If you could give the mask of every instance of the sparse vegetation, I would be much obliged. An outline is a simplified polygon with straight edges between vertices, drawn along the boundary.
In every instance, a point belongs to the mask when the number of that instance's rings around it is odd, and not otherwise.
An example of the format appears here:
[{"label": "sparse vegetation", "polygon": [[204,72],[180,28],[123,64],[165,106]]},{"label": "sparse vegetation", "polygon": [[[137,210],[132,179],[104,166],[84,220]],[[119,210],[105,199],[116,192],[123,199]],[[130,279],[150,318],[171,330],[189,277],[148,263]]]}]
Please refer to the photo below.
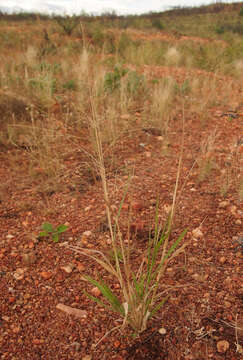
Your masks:
[{"label": "sparse vegetation", "polygon": [[[22,356],[27,359],[37,356],[74,358],[102,358],[157,359],[204,358],[239,359],[241,350],[237,335],[225,331],[221,318],[233,324],[235,329],[242,328],[237,323],[240,306],[240,290],[241,250],[238,246],[242,220],[241,203],[243,196],[242,157],[243,75],[242,4],[217,4],[195,8],[177,8],[165,12],[123,16],[110,12],[97,17],[86,14],[62,17],[23,13],[19,14],[0,14],[0,224],[2,231],[0,299],[5,319],[0,319],[4,331],[0,338],[1,355],[4,359]],[[47,316],[49,310],[54,313],[57,301],[64,302],[75,308],[82,308],[83,314],[77,322],[60,316]],[[68,227],[62,223],[70,224],[69,244],[36,241],[36,229],[43,224],[39,236],[57,242]],[[218,342],[226,339],[230,347],[224,352],[218,351]],[[108,329],[113,330],[109,337],[105,337]],[[42,343],[41,356],[37,348]],[[39,311],[29,312],[30,306]],[[106,308],[116,313],[111,316]],[[57,330],[57,337],[51,336]]]},{"label": "sparse vegetation", "polygon": [[44,230],[40,232],[38,236],[40,238],[44,237],[46,238],[50,237],[54,242],[58,242],[61,234],[66,231],[67,231],[68,228],[69,227],[63,224],[60,225],[55,228],[53,225],[47,222],[42,225],[42,230]]}]

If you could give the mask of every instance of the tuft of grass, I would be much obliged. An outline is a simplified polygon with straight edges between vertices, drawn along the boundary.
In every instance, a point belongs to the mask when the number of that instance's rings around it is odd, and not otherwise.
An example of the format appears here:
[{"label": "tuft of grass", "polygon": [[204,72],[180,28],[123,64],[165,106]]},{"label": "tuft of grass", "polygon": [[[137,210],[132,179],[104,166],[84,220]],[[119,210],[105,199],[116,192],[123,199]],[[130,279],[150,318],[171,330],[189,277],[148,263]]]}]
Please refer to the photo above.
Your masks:
[{"label": "tuft of grass", "polygon": [[215,153],[215,143],[216,139],[219,135],[215,129],[202,143],[201,144],[201,150],[202,154],[199,160],[198,161],[199,169],[199,173],[198,178],[199,182],[203,181],[208,177],[210,176],[212,170],[218,168],[214,158],[215,158],[214,151]]},{"label": "tuft of grass", "polygon": [[92,125],[94,132],[96,142],[97,162],[101,178],[111,241],[112,260],[101,251],[81,248],[76,246],[68,246],[73,250],[93,260],[98,264],[119,282],[121,291],[119,296],[115,294],[109,285],[101,278],[97,280],[89,276],[85,276],[86,280],[99,289],[102,294],[105,301],[92,295],[85,291],[85,294],[100,305],[110,310],[119,314],[123,319],[122,329],[129,325],[133,329],[136,335],[145,330],[147,327],[148,320],[158,312],[164,304],[167,298],[162,296],[160,289],[160,285],[167,265],[171,260],[184,250],[187,244],[180,244],[186,234],[187,229],[183,231],[177,239],[170,241],[173,219],[176,206],[176,198],[179,181],[182,158],[182,151],[180,156],[175,187],[173,197],[173,201],[170,214],[165,226],[159,221],[158,210],[158,202],[156,207],[154,236],[150,235],[148,239],[147,254],[138,268],[134,268],[131,255],[131,238],[128,230],[128,240],[126,245],[119,226],[119,220],[122,207],[128,191],[129,185],[125,189],[114,224],[112,222],[112,211],[110,205],[106,171],[105,166],[101,135],[100,122],[97,116],[97,110],[94,103],[94,94],[90,89],[90,100],[92,112]]}]

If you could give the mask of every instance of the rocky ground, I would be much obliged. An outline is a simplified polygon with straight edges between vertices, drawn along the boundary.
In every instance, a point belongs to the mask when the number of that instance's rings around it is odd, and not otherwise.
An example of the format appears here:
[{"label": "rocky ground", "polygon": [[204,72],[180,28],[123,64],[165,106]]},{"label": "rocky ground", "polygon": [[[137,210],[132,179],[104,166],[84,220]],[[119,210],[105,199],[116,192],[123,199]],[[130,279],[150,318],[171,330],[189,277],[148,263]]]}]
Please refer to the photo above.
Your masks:
[{"label": "rocky ground", "polygon": [[[89,259],[68,249],[67,244],[83,246],[108,252],[110,239],[106,224],[105,208],[101,183],[98,178],[81,189],[66,188],[62,191],[53,192],[44,197],[29,186],[19,186],[14,168],[9,167],[9,158],[16,154],[16,149],[1,149],[0,173],[2,188],[0,207],[0,278],[0,356],[1,360],[108,359],[172,359],[197,360],[201,359],[228,360],[241,359],[243,354],[243,342],[242,286],[243,212],[239,191],[239,170],[242,165],[242,131],[243,109],[239,106],[233,109],[224,106],[222,101],[220,105],[210,108],[202,126],[200,114],[185,111],[185,138],[177,208],[172,235],[172,241],[186,228],[188,245],[183,253],[171,262],[168,266],[161,288],[169,297],[161,311],[150,321],[148,329],[134,339],[129,327],[124,334],[113,330],[97,347],[93,346],[109,331],[121,323],[119,318],[91,301],[82,291],[85,290],[100,297],[98,290],[84,280],[83,275],[88,274],[96,278],[99,273],[119,295],[119,284]],[[139,128],[130,135],[118,141],[114,150],[117,165],[116,170],[108,174],[108,185],[113,212],[118,209],[129,174],[133,171],[129,192],[123,206],[121,217],[121,227],[126,237],[126,223],[130,206],[132,210],[131,222],[137,230],[133,240],[132,260],[135,264],[140,262],[146,248],[150,226],[154,218],[156,201],[159,197],[159,213],[162,219],[166,219],[172,199],[182,139],[182,113],[170,121],[168,132],[169,137],[153,128]],[[56,225],[65,224],[69,226],[57,244],[50,239],[38,238],[40,227],[46,221]],[[139,71],[160,76],[172,71],[175,77],[184,78],[186,70],[162,67],[146,68]],[[222,170],[227,164],[231,171],[231,180],[226,195],[222,195]],[[200,144],[217,129],[217,135],[212,150],[203,152]],[[67,162],[70,170],[65,180],[67,185],[75,171],[79,158],[74,154]],[[198,165],[209,159],[213,165],[209,173],[203,174],[204,169]],[[139,125],[140,115],[138,110],[127,116]],[[25,149],[22,149],[21,163],[25,161]],[[236,87],[235,91],[242,95],[242,88]],[[204,72],[198,70],[198,76],[205,76]]]}]

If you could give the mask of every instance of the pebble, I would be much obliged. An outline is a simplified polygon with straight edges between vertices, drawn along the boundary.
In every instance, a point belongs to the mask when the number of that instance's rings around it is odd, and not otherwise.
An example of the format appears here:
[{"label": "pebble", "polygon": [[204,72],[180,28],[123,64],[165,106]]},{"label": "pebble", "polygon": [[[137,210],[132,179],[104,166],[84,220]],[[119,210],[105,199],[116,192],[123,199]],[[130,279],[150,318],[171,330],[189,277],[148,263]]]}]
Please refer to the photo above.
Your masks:
[{"label": "pebble", "polygon": [[44,343],[44,340],[42,339],[35,338],[37,339],[33,339],[33,344],[36,345],[40,345]]},{"label": "pebble", "polygon": [[119,117],[123,120],[129,120],[130,118],[130,114],[124,114]]},{"label": "pebble", "polygon": [[122,205],[122,209],[126,211],[130,210],[129,209],[129,204],[125,203]]},{"label": "pebble", "polygon": [[10,317],[3,315],[2,317],[2,321],[3,320],[7,322],[9,322],[10,318]]},{"label": "pebble", "polygon": [[14,272],[13,277],[17,280],[21,280],[25,277],[24,276],[25,269],[21,268],[19,268]]},{"label": "pebble", "polygon": [[82,357],[82,360],[92,360],[92,356],[90,355],[84,355],[86,356]]},{"label": "pebble", "polygon": [[62,266],[61,269],[63,270],[68,274],[69,274],[73,271],[74,265],[72,264],[67,264],[69,265]]},{"label": "pebble", "polygon": [[9,234],[6,236],[6,239],[13,239],[15,237],[13,235]]},{"label": "pebble", "polygon": [[217,344],[217,349],[219,353],[225,353],[229,348],[229,342],[225,340],[220,340],[222,341],[218,341]]},{"label": "pebble", "polygon": [[79,262],[77,264],[77,268],[79,272],[83,272],[85,269],[85,267],[83,263]]},{"label": "pebble", "polygon": [[50,279],[52,276],[52,272],[51,272],[44,271],[40,273],[41,277],[46,280]]},{"label": "pebble", "polygon": [[57,304],[56,308],[70,315],[72,315],[79,318],[86,318],[87,316],[87,311],[83,310],[82,310],[65,305],[61,303],[60,303],[58,304]]},{"label": "pebble", "polygon": [[229,201],[225,201],[227,200],[220,202],[218,206],[218,207],[223,209],[227,207],[229,205]]},{"label": "pebble", "polygon": [[220,257],[219,261],[222,265],[223,264],[226,262],[226,259],[223,255],[222,257]]},{"label": "pebble", "polygon": [[91,289],[91,291],[92,295],[96,296],[100,296],[101,295],[101,291],[97,288],[99,287],[95,287]]},{"label": "pebble", "polygon": [[92,233],[91,231],[85,231],[85,233],[84,231],[82,235],[85,237],[89,237],[93,234]]},{"label": "pebble", "polygon": [[235,205],[232,205],[230,208],[230,213],[231,211],[232,215],[237,216],[237,210],[236,212],[237,208]]},{"label": "pebble", "polygon": [[203,237],[203,234],[200,228],[194,228],[196,229],[192,230],[192,234],[194,238],[198,239]]},{"label": "pebble", "polygon": [[12,329],[13,333],[18,334],[21,330],[21,328],[17,326],[14,326]]},{"label": "pebble", "polygon": [[166,330],[165,328],[161,328],[157,331],[162,335],[165,335],[167,331]]},{"label": "pebble", "polygon": [[232,305],[231,304],[229,301],[224,301],[225,307],[227,308],[231,308]]},{"label": "pebble", "polygon": [[241,225],[242,223],[243,222],[239,219],[238,218],[235,222],[236,225]]}]

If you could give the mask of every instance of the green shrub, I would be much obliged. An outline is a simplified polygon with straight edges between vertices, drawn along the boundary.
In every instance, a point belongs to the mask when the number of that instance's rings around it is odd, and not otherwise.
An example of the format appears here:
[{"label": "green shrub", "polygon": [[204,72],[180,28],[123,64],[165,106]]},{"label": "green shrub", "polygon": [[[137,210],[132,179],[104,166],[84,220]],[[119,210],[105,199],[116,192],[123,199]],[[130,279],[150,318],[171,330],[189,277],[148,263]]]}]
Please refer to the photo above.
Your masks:
[{"label": "green shrub", "polygon": [[77,26],[79,22],[79,17],[75,16],[69,16],[61,17],[63,16],[59,16],[55,18],[57,23],[60,25],[66,35],[71,36],[71,35],[73,31]]},{"label": "green shrub", "polygon": [[73,79],[71,79],[69,80],[64,83],[63,84],[63,88],[66,90],[70,90],[74,91],[77,90],[78,86],[77,88],[77,84],[75,80]]},{"label": "green shrub", "polygon": [[29,80],[28,84],[31,89],[34,89],[38,91],[42,91],[50,90],[52,95],[56,90],[57,86],[57,82],[55,78],[51,78],[47,75],[46,75],[39,78],[35,78],[29,79]]},{"label": "green shrub", "polygon": [[215,28],[215,32],[220,35],[221,33],[222,35],[225,31],[225,27],[222,25],[216,25]]},{"label": "green shrub", "polygon": [[123,77],[128,73],[128,70],[123,68],[119,65],[117,67],[116,65],[114,69],[112,72],[108,72],[105,76],[104,85],[105,91],[107,91],[111,92],[120,87],[121,79]]},{"label": "green shrub", "polygon": [[164,28],[165,28],[163,23],[162,23],[160,19],[156,18],[155,18],[153,19],[152,19],[151,23],[153,28],[156,28],[158,30],[164,30]]},{"label": "green shrub", "polygon": [[129,93],[134,95],[136,93],[140,90],[145,89],[146,81],[145,83],[145,78],[144,76],[139,74],[135,71],[131,71],[128,73],[127,80],[127,89]]},{"label": "green shrub", "polygon": [[128,37],[126,33],[122,32],[122,33],[119,40],[118,47],[118,51],[119,55],[124,56],[124,53],[128,46],[130,46],[132,42],[130,38]]}]

